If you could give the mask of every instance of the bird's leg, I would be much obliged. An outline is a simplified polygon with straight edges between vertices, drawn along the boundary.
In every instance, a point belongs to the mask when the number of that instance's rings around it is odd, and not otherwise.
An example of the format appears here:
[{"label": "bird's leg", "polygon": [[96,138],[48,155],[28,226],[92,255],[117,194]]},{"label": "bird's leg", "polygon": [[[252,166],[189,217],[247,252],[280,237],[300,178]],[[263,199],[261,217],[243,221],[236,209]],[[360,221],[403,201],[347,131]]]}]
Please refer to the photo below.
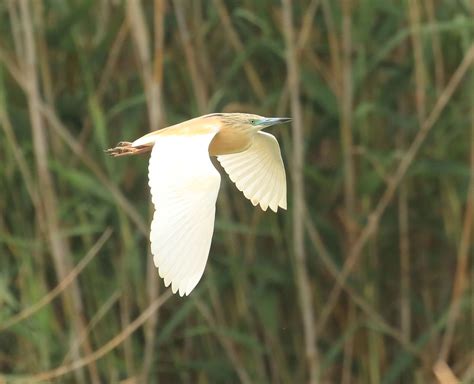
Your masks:
[{"label": "bird's leg", "polygon": [[145,153],[151,151],[152,147],[151,145],[148,145],[133,147],[131,142],[122,141],[118,143],[116,147],[105,150],[104,152],[114,157],[126,156],[131,155],[135,155]]}]

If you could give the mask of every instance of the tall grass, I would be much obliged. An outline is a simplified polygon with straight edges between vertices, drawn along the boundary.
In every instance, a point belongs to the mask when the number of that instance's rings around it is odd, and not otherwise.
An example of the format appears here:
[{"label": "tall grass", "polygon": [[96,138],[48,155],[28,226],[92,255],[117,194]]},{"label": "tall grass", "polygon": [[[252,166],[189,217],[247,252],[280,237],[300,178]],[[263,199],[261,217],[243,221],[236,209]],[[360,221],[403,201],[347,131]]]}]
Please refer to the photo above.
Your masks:
[{"label": "tall grass", "polygon": [[[474,9],[469,1],[408,0],[396,3],[371,0],[245,1],[108,1],[9,0],[0,2],[0,382],[167,382],[320,383],[468,382],[474,379],[472,270],[474,197]],[[204,278],[189,298],[171,296],[158,277],[149,252],[148,225],[151,217],[147,181],[147,157],[110,159],[102,151],[120,140],[131,140],[149,131],[212,111],[236,111],[293,117],[293,126],[272,129],[281,144],[289,181],[289,212],[263,213],[253,207],[224,176],[212,248]]]}]

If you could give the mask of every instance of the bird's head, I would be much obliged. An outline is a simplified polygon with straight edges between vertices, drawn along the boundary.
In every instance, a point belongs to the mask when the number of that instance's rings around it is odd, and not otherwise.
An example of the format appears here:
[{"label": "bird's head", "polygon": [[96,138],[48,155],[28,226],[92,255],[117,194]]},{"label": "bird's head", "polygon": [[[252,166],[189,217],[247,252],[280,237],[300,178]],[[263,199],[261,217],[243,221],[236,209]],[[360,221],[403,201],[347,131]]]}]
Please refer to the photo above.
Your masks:
[{"label": "bird's head", "polygon": [[257,131],[274,125],[279,124],[285,123],[291,121],[291,118],[281,117],[274,117],[270,118],[261,116],[259,115],[243,113],[222,113],[218,114],[212,114],[220,118],[224,124],[231,126],[234,128],[253,130]]}]

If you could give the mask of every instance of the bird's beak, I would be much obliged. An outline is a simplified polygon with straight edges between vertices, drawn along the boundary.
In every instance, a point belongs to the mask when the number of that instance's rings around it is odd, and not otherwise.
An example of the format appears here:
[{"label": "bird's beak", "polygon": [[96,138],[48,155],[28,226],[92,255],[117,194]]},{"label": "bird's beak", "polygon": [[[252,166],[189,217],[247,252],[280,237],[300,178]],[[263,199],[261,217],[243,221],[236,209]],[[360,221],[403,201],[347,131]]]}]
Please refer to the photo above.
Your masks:
[{"label": "bird's beak", "polygon": [[293,119],[289,118],[284,117],[280,118],[265,118],[260,121],[258,125],[260,125],[266,127],[272,126],[278,124],[286,123],[291,121]]}]

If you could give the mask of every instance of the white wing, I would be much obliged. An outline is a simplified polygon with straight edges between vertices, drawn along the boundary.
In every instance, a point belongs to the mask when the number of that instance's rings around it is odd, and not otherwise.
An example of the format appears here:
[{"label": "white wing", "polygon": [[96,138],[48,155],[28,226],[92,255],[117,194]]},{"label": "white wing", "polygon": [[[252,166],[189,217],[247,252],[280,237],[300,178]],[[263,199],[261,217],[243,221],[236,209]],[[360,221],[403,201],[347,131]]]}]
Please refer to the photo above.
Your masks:
[{"label": "white wing", "polygon": [[215,205],[220,184],[220,175],[211,163],[208,152],[209,144],[217,131],[205,134],[193,135],[165,135],[157,137],[151,155],[149,165],[149,183],[155,211],[151,226],[150,241],[155,266],[159,269],[159,274],[164,280],[166,286],[172,285],[173,294],[177,291],[182,296],[191,292],[202,277],[209,253],[214,226],[215,212]]},{"label": "white wing", "polygon": [[255,205],[259,204],[264,211],[269,207],[276,212],[279,207],[287,209],[286,196],[286,176],[278,142],[273,135],[263,132],[258,132],[253,139],[252,145],[246,150],[240,153],[217,156],[218,160],[228,174],[230,178],[236,185],[239,190]]}]

